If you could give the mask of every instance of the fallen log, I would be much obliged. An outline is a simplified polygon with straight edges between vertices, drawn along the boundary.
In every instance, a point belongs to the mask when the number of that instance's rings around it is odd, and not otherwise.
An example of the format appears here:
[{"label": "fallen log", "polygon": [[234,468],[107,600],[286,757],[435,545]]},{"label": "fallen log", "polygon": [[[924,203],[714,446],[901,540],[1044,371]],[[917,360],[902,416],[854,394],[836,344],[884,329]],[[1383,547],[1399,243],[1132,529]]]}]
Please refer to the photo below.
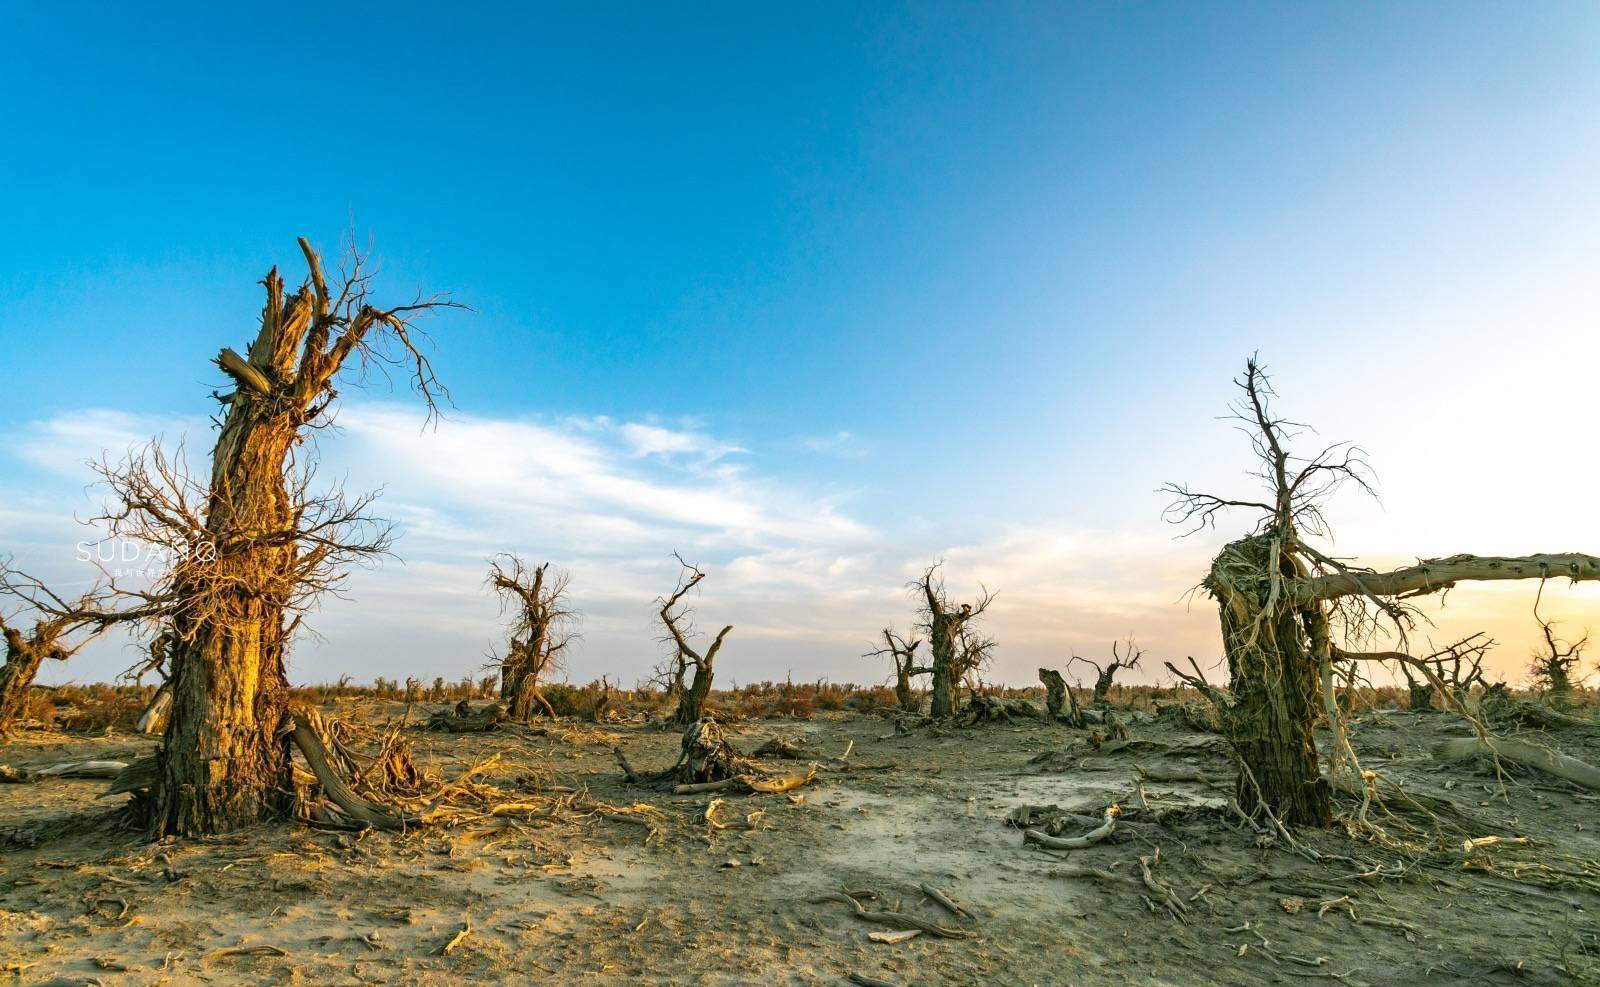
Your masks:
[{"label": "fallen log", "polygon": [[1506,760],[1533,768],[1593,790],[1600,790],[1600,769],[1588,763],[1539,745],[1516,739],[1492,737],[1480,738],[1468,737],[1445,741],[1434,748],[1434,756],[1441,760],[1460,760],[1479,754],[1492,754]]},{"label": "fallen log", "polygon": [[65,778],[114,779],[129,767],[129,763],[112,760],[92,760],[90,761],[60,763],[47,768],[36,770],[35,775]]}]

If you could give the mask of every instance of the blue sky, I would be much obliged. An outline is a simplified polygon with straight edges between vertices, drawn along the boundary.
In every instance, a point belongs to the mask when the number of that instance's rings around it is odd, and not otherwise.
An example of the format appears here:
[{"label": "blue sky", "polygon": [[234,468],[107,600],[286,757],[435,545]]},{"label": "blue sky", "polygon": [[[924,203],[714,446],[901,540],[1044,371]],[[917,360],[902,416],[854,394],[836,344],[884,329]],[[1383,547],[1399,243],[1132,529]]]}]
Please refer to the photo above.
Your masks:
[{"label": "blue sky", "polygon": [[[1175,544],[1159,520],[1164,480],[1239,485],[1244,449],[1217,416],[1244,356],[1257,349],[1279,374],[1288,411],[1372,449],[1384,505],[1341,504],[1342,550],[1384,560],[1458,551],[1598,550],[1591,403],[1600,238],[1600,12],[1591,5],[667,5],[274,7],[271,15],[207,6],[13,5],[0,14],[0,332],[8,362],[0,414],[0,551],[68,580],[73,513],[89,514],[80,460],[157,432],[206,450],[213,353],[252,334],[261,274],[274,262],[296,277],[294,236],[305,233],[331,251],[348,231],[375,245],[391,293],[442,288],[476,310],[434,322],[438,366],[458,409],[437,433],[419,434],[421,415],[403,388],[350,392],[343,432],[323,444],[330,467],[384,490],[405,562],[360,575],[297,655],[297,677],[450,672],[496,645],[495,606],[480,591],[485,555],[510,549],[568,564],[593,617],[572,677],[636,676],[654,653],[648,602],[670,582],[669,552],[682,548],[711,568],[701,612],[738,624],[729,677],[870,677],[855,655],[883,623],[910,617],[902,584],[925,559],[948,556],[953,589],[994,582],[1004,678],[1135,632],[1162,653],[1215,655],[1210,610],[1177,603],[1225,532]],[[1443,628],[1491,626],[1520,666],[1532,626],[1527,593],[1456,593]],[[127,663],[111,643],[56,677],[95,677]],[[1592,593],[1546,597],[1577,628],[1597,612]]]}]

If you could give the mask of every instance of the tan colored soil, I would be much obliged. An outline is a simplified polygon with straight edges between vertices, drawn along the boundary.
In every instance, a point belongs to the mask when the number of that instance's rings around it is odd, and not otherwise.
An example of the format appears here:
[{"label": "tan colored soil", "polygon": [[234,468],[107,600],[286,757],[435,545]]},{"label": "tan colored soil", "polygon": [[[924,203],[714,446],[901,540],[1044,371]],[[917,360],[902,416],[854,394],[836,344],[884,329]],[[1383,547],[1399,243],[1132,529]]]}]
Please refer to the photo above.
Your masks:
[{"label": "tan colored soil", "polygon": [[[658,831],[595,817],[570,818],[477,836],[449,828],[357,836],[282,824],[209,840],[150,844],[124,825],[120,797],[100,800],[105,782],[60,780],[0,786],[0,964],[15,984],[432,984],[501,983],[842,984],[853,973],[896,984],[1535,984],[1600,983],[1600,798],[1548,779],[1520,776],[1502,791],[1483,765],[1433,763],[1425,750],[1454,731],[1447,715],[1366,714],[1354,738],[1364,759],[1422,793],[1449,798],[1481,822],[1485,835],[1528,836],[1532,843],[1435,852],[1419,860],[1332,832],[1307,838],[1311,847],[1347,858],[1314,864],[1247,831],[1225,811],[1174,812],[1165,825],[1126,829],[1108,842],[1066,854],[1026,847],[1005,816],[1020,803],[1055,803],[1095,817],[1113,800],[1130,806],[1135,764],[1191,764],[1222,772],[1227,762],[1202,735],[1163,720],[1135,723],[1132,744],[1110,753],[1091,750],[1085,732],[1033,722],[895,733],[890,722],[856,714],[735,726],[734,742],[747,751],[774,735],[802,738],[830,757],[854,740],[850,771],[824,771],[802,796],[728,796],[715,832],[703,820],[709,797],[624,786],[610,751],[620,741],[638,770],[663,767],[675,758],[678,734],[639,723],[528,734],[413,734],[418,757],[451,773],[499,749],[508,752],[497,785],[567,784],[615,806],[644,802],[661,811]],[[19,767],[140,755],[152,746],[146,738],[28,734],[0,749],[0,761]],[[844,902],[809,900],[840,889],[878,894],[864,903],[975,932],[973,939],[917,938],[891,945],[867,938],[895,927],[859,921]],[[1136,875],[1133,861],[1160,846],[1154,875],[1188,906],[1186,924],[1148,903],[1143,885],[1051,876],[1063,861]],[[1218,792],[1194,783],[1146,782],[1151,809],[1219,804]],[[361,699],[324,710],[372,723],[400,713],[396,705]],[[1568,754],[1600,760],[1600,733],[1572,730],[1555,739]],[[971,922],[952,916],[916,889],[925,881],[972,911]],[[469,924],[472,931],[444,956],[439,950]]]}]

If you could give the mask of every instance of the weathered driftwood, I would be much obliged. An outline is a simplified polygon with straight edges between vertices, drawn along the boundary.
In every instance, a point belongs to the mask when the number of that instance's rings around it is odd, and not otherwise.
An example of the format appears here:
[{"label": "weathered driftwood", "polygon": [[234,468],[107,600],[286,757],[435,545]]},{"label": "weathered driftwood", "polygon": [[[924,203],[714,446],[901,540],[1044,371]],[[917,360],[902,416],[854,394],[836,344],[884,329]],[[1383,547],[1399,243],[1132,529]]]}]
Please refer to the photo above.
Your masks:
[{"label": "weathered driftwood", "polygon": [[865,921],[893,926],[900,929],[915,929],[941,938],[954,939],[973,938],[973,933],[966,930],[950,928],[900,912],[866,910],[853,896],[840,892],[833,892],[809,899],[814,903],[829,901],[838,901],[849,904],[857,917]]},{"label": "weathered driftwood", "polygon": [[939,889],[927,883],[921,883],[917,886],[923,893],[959,918],[971,919],[972,915],[964,908],[951,899],[948,895]]},{"label": "weathered driftwood", "polygon": [[1600,729],[1600,720],[1590,718],[1556,710],[1542,704],[1513,698],[1508,695],[1487,693],[1479,706],[1485,720],[1500,724],[1508,723],[1549,729],[1574,728]]},{"label": "weathered driftwood", "polygon": [[1236,779],[1228,775],[1203,772],[1196,766],[1178,763],[1164,762],[1157,762],[1148,765],[1134,764],[1134,770],[1141,780],[1159,782],[1196,782],[1210,786],[1223,787],[1235,784]]},{"label": "weathered driftwood", "polygon": [[780,794],[802,787],[814,779],[817,768],[814,766],[804,774],[774,775],[742,774],[712,782],[681,784],[673,787],[673,794],[694,794],[723,791],[740,791],[756,794]]},{"label": "weathered driftwood", "polygon": [[1111,836],[1115,831],[1120,810],[1115,804],[1106,809],[1101,825],[1084,835],[1075,837],[1057,837],[1036,829],[1024,829],[1024,844],[1035,844],[1051,849],[1067,850],[1084,848],[1100,842]]},{"label": "weathered driftwood", "polygon": [[1593,790],[1600,790],[1600,769],[1583,761],[1538,745],[1517,739],[1493,737],[1467,737],[1447,741],[1437,746],[1434,751],[1435,756],[1442,760],[1462,759],[1479,754],[1491,754],[1506,760],[1525,765]]},{"label": "weathered driftwood", "polygon": [[96,779],[115,779],[130,766],[127,762],[112,760],[92,760],[77,762],[66,762],[39,769],[33,773],[45,777]]},{"label": "weathered driftwood", "polygon": [[625,781],[631,784],[636,784],[641,780],[629,761],[623,748],[618,745],[613,748],[614,757],[623,772]]}]

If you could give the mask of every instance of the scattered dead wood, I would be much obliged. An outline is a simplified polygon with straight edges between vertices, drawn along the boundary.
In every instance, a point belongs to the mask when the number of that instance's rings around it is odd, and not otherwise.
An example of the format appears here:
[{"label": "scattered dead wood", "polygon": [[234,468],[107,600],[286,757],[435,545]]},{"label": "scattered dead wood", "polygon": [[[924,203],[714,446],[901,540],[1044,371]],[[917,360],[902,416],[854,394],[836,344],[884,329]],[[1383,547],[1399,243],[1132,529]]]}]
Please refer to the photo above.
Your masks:
[{"label": "scattered dead wood", "polygon": [[952,900],[949,896],[937,888],[927,883],[919,883],[918,888],[931,899],[959,918],[971,920],[973,916],[965,909]]},{"label": "scattered dead wood", "polygon": [[900,912],[866,910],[854,896],[841,892],[833,892],[809,899],[813,903],[837,901],[850,905],[856,917],[864,921],[890,925],[900,929],[914,929],[940,938],[951,939],[971,939],[974,934],[966,930],[949,928]]},{"label": "scattered dead wood", "polygon": [[1045,872],[1045,876],[1057,878],[1076,879],[1089,879],[1101,881],[1108,883],[1127,883],[1135,881],[1132,877],[1127,875],[1120,875],[1106,869],[1088,866],[1067,864],[1057,867]]},{"label": "scattered dead wood", "polygon": [[[457,708],[432,713],[424,729],[444,731],[453,733],[476,732],[485,732],[495,730],[505,719],[505,708],[498,703],[490,704],[474,712],[464,700]],[[463,711],[462,706],[468,707]]]},{"label": "scattered dead wood", "polygon": [[676,785],[672,791],[677,795],[727,791],[743,792],[754,794],[782,794],[804,786],[813,780],[817,770],[814,765],[810,770],[802,774],[774,775],[742,774],[710,782]]},{"label": "scattered dead wood", "polygon": [[1115,832],[1120,811],[1116,804],[1107,807],[1101,825],[1080,837],[1057,837],[1037,829],[1024,829],[1024,844],[1035,844],[1051,849],[1065,850],[1085,848],[1108,838]]},{"label": "scattered dead wood", "polygon": [[34,782],[49,778],[82,779],[116,779],[131,766],[126,762],[111,760],[93,760],[76,762],[65,762],[38,769],[23,769],[0,765],[0,783],[21,783]]},{"label": "scattered dead wood", "polygon": [[920,929],[910,929],[906,930],[888,932],[872,931],[868,933],[869,941],[885,944],[897,944],[911,940],[923,934]]},{"label": "scattered dead wood", "polygon": [[1141,780],[1156,782],[1193,782],[1213,787],[1230,787],[1236,784],[1236,780],[1230,776],[1214,773],[1207,773],[1195,766],[1168,762],[1157,762],[1148,765],[1134,764],[1134,770]]},{"label": "scattered dead wood", "polygon": [[774,757],[779,759],[813,761],[821,760],[814,750],[805,746],[803,742],[780,737],[775,737],[753,751],[752,755],[756,757]]},{"label": "scattered dead wood", "polygon": [[[385,830],[401,830],[406,823],[401,817],[371,804],[356,794],[330,764],[328,750],[321,737],[319,718],[312,710],[296,710],[292,715],[294,724],[293,739],[315,775],[324,795],[344,817],[359,827],[368,825]],[[330,821],[337,823],[339,819],[335,815]]]},{"label": "scattered dead wood", "polygon": [[965,726],[989,722],[1011,723],[1014,718],[1039,718],[1040,712],[1034,704],[1026,700],[978,694],[972,697],[955,719],[958,724]]},{"label": "scattered dead wood", "polygon": [[750,764],[727,739],[721,726],[711,717],[703,717],[690,724],[682,736],[680,758],[676,767],[677,779],[684,785],[721,781],[749,771]]},{"label": "scattered dead wood", "polygon": [[151,754],[134,761],[114,778],[102,797],[118,794],[131,794],[140,795],[153,789],[159,779],[159,767],[156,755]]},{"label": "scattered dead wood", "polygon": [[288,951],[276,946],[261,944],[256,945],[219,949],[205,955],[209,958],[223,958],[239,956],[262,957],[285,957],[289,955]]},{"label": "scattered dead wood", "polygon": [[1149,856],[1140,855],[1137,859],[1143,884],[1155,897],[1156,901],[1164,906],[1172,917],[1187,925],[1188,906],[1169,889],[1154,878],[1152,870],[1160,861],[1160,849],[1158,845],[1153,854]]},{"label": "scattered dead wood", "polygon": [[460,930],[455,933],[452,937],[433,951],[433,955],[448,956],[466,940],[473,933],[473,928],[470,922],[466,922]]},{"label": "scattered dead wood", "polygon": [[1532,727],[1543,729],[1581,728],[1600,729],[1600,720],[1595,719],[1556,710],[1540,703],[1515,698],[1502,691],[1486,692],[1480,704],[1480,709],[1484,719],[1497,725],[1510,725]]}]

